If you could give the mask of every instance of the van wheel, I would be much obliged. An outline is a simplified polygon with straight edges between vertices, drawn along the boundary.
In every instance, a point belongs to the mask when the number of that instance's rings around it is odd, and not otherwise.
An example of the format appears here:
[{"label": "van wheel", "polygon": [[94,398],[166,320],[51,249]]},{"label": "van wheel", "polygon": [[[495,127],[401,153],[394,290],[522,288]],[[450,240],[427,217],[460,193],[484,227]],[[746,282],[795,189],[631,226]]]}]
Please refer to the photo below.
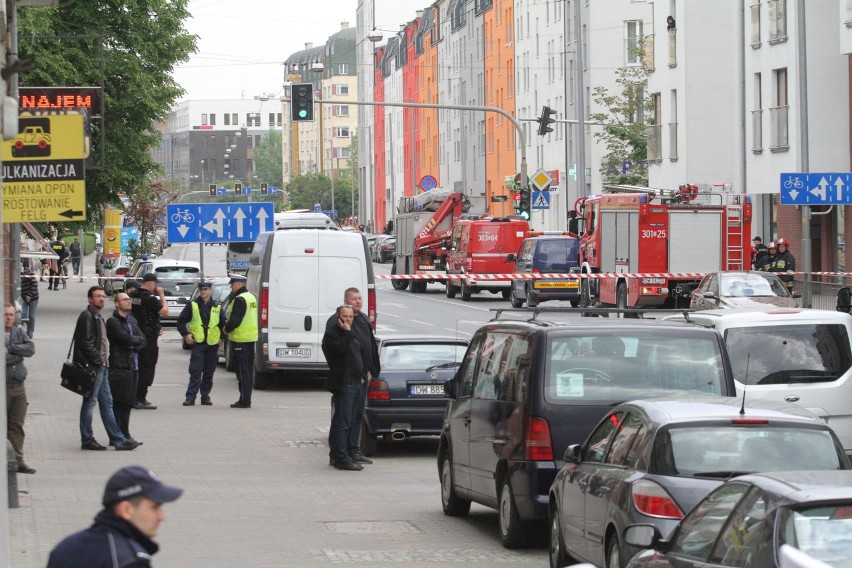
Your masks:
[{"label": "van wheel", "polygon": [[470,512],[471,501],[458,497],[455,491],[452,472],[452,463],[448,450],[442,456],[440,475],[442,506],[444,514],[448,516],[458,517],[465,516]]},{"label": "van wheel", "polygon": [[513,285],[510,290],[510,298],[511,304],[513,308],[522,308],[525,300],[517,298],[515,292],[515,288]]},{"label": "van wheel", "polygon": [[[410,282],[406,279],[392,279],[391,282],[392,287],[396,290],[405,290],[408,286]],[[397,262],[395,258],[392,264],[391,274],[394,275],[398,274],[397,267]]]},{"label": "van wheel", "polygon": [[375,435],[370,434],[366,421],[362,419],[362,423],[360,439],[360,447],[365,456],[371,456],[375,455],[377,448],[378,440]]},{"label": "van wheel", "polygon": [[225,369],[230,372],[234,372],[236,369],[234,358],[233,347],[231,343],[226,340],[225,343]]},{"label": "van wheel", "polygon": [[255,389],[262,390],[266,390],[269,386],[272,380],[272,373],[260,371],[256,369],[254,374],[254,378],[253,385]]},{"label": "van wheel", "polygon": [[501,540],[505,548],[519,548],[528,546],[530,538],[529,532],[529,526],[521,520],[514,504],[513,496],[508,477],[502,481],[498,507],[499,527]]},{"label": "van wheel", "polygon": [[527,306],[531,308],[536,307],[538,306],[539,302],[538,300],[533,297],[529,288],[527,288],[526,291],[526,296]]},{"label": "van wheel", "polygon": [[462,301],[471,301],[471,289],[469,285],[467,285],[465,280],[462,280],[460,285],[461,297]]},{"label": "van wheel", "polygon": [[446,283],[446,297],[451,299],[455,298],[457,292],[456,287],[451,284],[450,285],[449,279]]}]

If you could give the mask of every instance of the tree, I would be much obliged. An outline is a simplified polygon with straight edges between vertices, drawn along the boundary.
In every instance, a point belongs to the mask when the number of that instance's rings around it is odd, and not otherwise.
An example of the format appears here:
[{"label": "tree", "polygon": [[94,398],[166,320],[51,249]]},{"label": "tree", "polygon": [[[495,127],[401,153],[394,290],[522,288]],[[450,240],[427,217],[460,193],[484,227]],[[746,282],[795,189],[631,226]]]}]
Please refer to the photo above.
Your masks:
[{"label": "tree", "polygon": [[[329,177],[323,174],[313,173],[295,177],[288,183],[289,202],[292,209],[313,209],[316,203],[320,203],[321,209],[326,210],[331,210],[331,181]],[[334,208],[339,212],[341,217],[349,216],[351,198],[351,175],[347,172],[342,172],[340,178],[335,180],[334,187]]]},{"label": "tree", "polygon": [[134,199],[130,200],[125,210],[126,218],[125,222],[127,226],[134,226],[138,228],[139,232],[138,248],[140,253],[152,253],[153,243],[148,236],[153,234],[156,226],[162,224],[166,211],[166,206],[177,198],[178,194],[175,190],[167,187],[162,182],[155,182],[137,188]]},{"label": "tree", "polygon": [[612,94],[604,87],[595,87],[592,97],[596,105],[604,107],[605,111],[591,114],[590,121],[604,124],[600,131],[595,132],[595,137],[604,142],[607,152],[602,159],[600,169],[604,183],[648,186],[647,151],[647,124],[645,120],[646,113],[651,110],[650,101],[646,96],[648,70],[642,66],[619,67],[616,71],[616,82],[620,88],[618,93]]},{"label": "tree", "polygon": [[[105,161],[102,169],[86,171],[86,187],[89,219],[107,201],[118,205],[117,193],[124,192],[135,202],[144,197],[150,181],[159,168],[148,152],[159,143],[160,134],[151,126],[164,118],[183,91],[171,75],[175,65],[184,61],[196,50],[196,36],[187,33],[183,24],[189,18],[188,0],[128,0],[119,3],[108,0],[61,2],[59,8],[19,7],[19,49],[22,58],[33,58],[37,68],[20,76],[21,85],[45,86],[102,85],[105,108],[103,122],[106,126]],[[100,154],[100,122],[92,122],[92,154]]]},{"label": "tree", "polygon": [[279,188],[283,188],[282,141],[282,136],[281,131],[270,129],[262,138],[259,146],[255,148],[253,156],[256,174],[259,181],[268,183],[270,187],[275,186]]}]

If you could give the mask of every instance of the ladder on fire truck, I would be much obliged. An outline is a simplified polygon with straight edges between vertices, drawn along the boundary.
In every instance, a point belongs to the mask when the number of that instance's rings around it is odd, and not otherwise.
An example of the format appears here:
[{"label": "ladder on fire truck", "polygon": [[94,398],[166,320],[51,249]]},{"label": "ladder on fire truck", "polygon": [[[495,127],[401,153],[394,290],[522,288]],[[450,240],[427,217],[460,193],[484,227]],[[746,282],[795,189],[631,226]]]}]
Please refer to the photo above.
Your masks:
[{"label": "ladder on fire truck", "polygon": [[744,225],[743,220],[743,206],[740,200],[735,198],[740,196],[729,195],[725,210],[725,226],[726,264],[727,270],[739,270],[750,269],[750,258],[748,267],[745,265],[744,250],[745,244],[743,230]]}]

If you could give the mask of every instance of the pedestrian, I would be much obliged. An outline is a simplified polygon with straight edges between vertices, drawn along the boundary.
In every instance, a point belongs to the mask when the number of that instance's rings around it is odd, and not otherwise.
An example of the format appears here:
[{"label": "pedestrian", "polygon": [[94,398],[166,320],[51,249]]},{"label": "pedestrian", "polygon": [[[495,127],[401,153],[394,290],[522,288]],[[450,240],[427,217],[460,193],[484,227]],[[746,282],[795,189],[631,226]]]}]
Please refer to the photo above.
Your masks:
[{"label": "pedestrian", "polygon": [[157,286],[158,279],[155,273],[148,273],[143,276],[139,288],[130,295],[132,302],[132,313],[144,335],[146,339],[146,346],[139,354],[139,378],[134,409],[148,409],[153,410],[158,408],[147,400],[148,391],[153,382],[159,354],[158,339],[162,332],[160,317],[168,314],[168,307],[162,287]]},{"label": "pedestrian", "polygon": [[755,236],[753,240],[752,255],[752,269],[758,269],[762,265],[763,261],[768,254],[768,249],[762,242],[761,236]]},{"label": "pedestrian", "polygon": [[240,397],[238,401],[230,405],[233,408],[251,408],[254,371],[254,357],[255,343],[258,338],[258,323],[257,300],[246,288],[246,276],[234,275],[229,279],[232,292],[224,331],[232,348],[234,357]]},{"label": "pedestrian", "polygon": [[51,278],[49,278],[49,288],[47,289],[57,291],[61,280],[64,288],[67,284],[62,276],[64,263],[70,253],[69,252],[62,239],[57,239],[51,244],[51,248],[58,258],[51,261]]},{"label": "pedestrian", "polygon": [[113,407],[116,420],[125,438],[141,445],[130,433],[129,428],[130,416],[137,390],[139,362],[139,351],[143,349],[146,343],[145,337],[132,314],[132,300],[126,292],[118,292],[114,299],[115,310],[112,317],[107,320],[106,327],[110,350],[109,355],[109,382],[114,401]]},{"label": "pedestrian", "polygon": [[761,271],[765,271],[769,272],[773,265],[776,261],[778,257],[777,250],[777,244],[773,241],[768,243],[767,248],[767,253],[762,259],[758,265],[757,270]]},{"label": "pedestrian", "polygon": [[34,474],[36,470],[28,466],[24,460],[23,448],[25,436],[24,426],[28,402],[24,383],[27,376],[27,370],[24,364],[24,358],[33,356],[35,352],[35,346],[28,334],[20,327],[15,326],[16,311],[14,306],[10,303],[6,303],[4,309],[6,356],[6,396],[7,418],[7,437],[13,448],[17,462],[17,473]]},{"label": "pedestrian", "polygon": [[669,15],[666,20],[667,28],[667,30],[671,31],[676,29],[676,22],[673,16]]},{"label": "pedestrian", "polygon": [[69,247],[69,252],[74,276],[78,276],[80,271],[80,267],[82,255],[82,250],[80,242],[75,238]]},{"label": "pedestrian", "polygon": [[101,313],[107,296],[101,286],[91,286],[88,292],[89,306],[79,315],[73,337],[73,360],[94,370],[95,376],[92,393],[83,399],[80,412],[81,449],[86,450],[97,450],[102,451],[108,449],[95,440],[92,426],[93,410],[96,403],[99,408],[101,419],[109,437],[111,445],[117,450],[134,450],[139,444],[126,439],[116,421],[113,410],[113,401],[108,376],[108,341],[105,321]]},{"label": "pedestrian", "polygon": [[157,534],[159,525],[165,518],[162,505],[176,501],[183,493],[182,489],[165,485],[153,472],[140,466],[126,466],[115,472],[107,481],[102,501],[104,508],[96,515],[93,526],[64,538],[50,553],[47,568],[147,567],[151,565],[152,556],[159,550],[159,546],[153,539]]},{"label": "pedestrian", "polygon": [[786,238],[780,237],[776,242],[778,249],[778,258],[775,262],[771,271],[782,273],[778,276],[784,283],[790,293],[793,293],[794,275],[796,268],[796,263],[794,255],[789,251],[789,243]]},{"label": "pedestrian", "polygon": [[[125,291],[129,296],[133,297],[132,296],[133,292],[139,288],[139,281],[134,279],[128,279],[125,283]],[[131,299],[132,304],[132,297]]]},{"label": "pedestrian", "polygon": [[38,281],[31,268],[25,268],[21,276],[21,290],[22,306],[21,315],[22,319],[26,320],[27,335],[32,338],[34,332],[39,298]]},{"label": "pedestrian", "polygon": [[212,405],[210,394],[213,386],[213,377],[218,361],[218,349],[221,337],[223,324],[220,303],[212,299],[212,282],[200,282],[198,286],[199,293],[195,300],[186,305],[179,316],[177,322],[177,330],[191,348],[189,367],[189,381],[183,406],[194,406],[196,397],[201,392],[201,405]]}]

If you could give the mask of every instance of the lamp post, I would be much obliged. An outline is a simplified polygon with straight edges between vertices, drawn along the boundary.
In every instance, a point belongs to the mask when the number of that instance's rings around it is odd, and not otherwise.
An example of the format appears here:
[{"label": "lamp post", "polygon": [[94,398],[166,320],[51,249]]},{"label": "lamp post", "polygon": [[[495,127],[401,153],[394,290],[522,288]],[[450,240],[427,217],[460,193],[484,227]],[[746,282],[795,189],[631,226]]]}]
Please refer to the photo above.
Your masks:
[{"label": "lamp post", "polygon": [[329,139],[329,169],[331,184],[331,206],[332,214],[334,214],[335,206],[335,194],[334,181],[333,158],[333,141],[331,133],[331,128],[328,137]]}]

